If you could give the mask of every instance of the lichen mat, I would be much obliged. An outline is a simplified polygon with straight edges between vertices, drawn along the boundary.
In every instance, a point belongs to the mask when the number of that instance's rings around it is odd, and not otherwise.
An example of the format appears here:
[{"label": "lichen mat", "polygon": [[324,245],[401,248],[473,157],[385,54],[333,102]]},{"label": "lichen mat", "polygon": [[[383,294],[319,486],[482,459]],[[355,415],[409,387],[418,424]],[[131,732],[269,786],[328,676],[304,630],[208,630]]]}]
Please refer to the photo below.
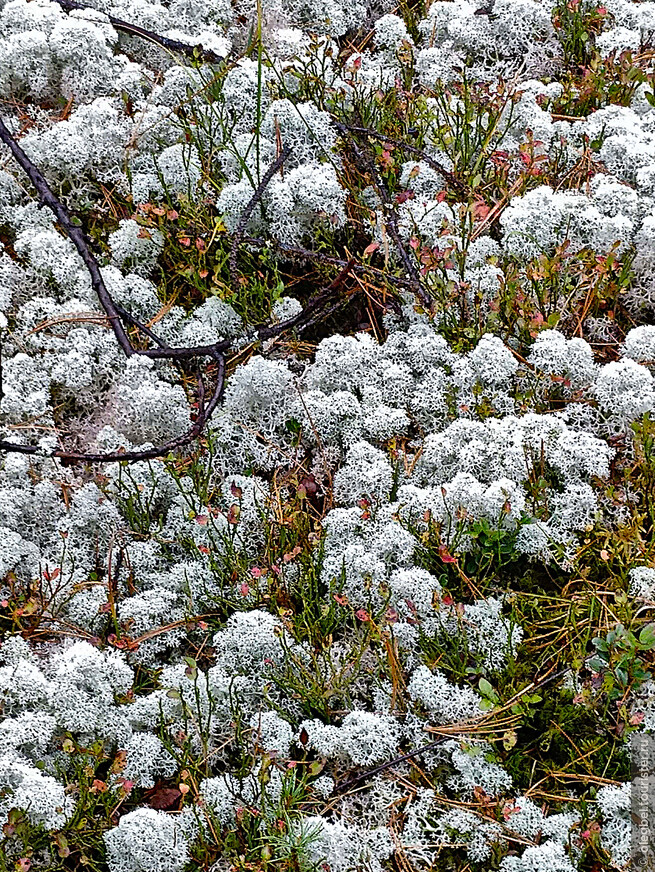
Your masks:
[{"label": "lichen mat", "polygon": [[464,0],[393,7],[384,2],[136,0],[0,0],[0,787],[0,872],[230,872],[427,872],[431,869],[568,872],[621,869],[637,857],[631,753],[655,732],[654,652],[655,394],[655,68],[653,3],[499,0],[482,7]]}]

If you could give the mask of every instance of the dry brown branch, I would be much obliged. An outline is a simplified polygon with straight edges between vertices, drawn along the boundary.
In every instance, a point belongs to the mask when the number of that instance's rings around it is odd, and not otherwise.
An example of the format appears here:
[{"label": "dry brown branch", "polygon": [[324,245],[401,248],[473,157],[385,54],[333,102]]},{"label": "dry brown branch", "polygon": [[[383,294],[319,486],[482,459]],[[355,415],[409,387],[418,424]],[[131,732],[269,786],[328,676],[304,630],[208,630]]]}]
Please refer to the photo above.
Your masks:
[{"label": "dry brown branch", "polygon": [[[160,46],[165,49],[179,53],[202,60],[208,63],[220,64],[226,60],[214,52],[204,48],[200,45],[195,46],[160,35],[154,32],[108,14],[109,23],[117,30],[132,36],[136,36]],[[95,8],[70,0],[55,0],[65,11],[80,10],[87,10],[95,12]]]}]

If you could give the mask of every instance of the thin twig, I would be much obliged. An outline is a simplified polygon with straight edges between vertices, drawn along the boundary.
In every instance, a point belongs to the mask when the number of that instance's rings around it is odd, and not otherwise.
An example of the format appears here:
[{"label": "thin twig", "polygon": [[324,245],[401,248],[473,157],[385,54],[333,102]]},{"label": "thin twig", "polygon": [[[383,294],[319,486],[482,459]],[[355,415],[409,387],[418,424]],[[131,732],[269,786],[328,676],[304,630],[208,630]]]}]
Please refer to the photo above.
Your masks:
[{"label": "thin twig", "polygon": [[238,292],[238,250],[249,220],[256,206],[261,199],[268,185],[277,171],[280,170],[287,157],[291,154],[291,149],[285,145],[276,159],[271,165],[259,183],[242,214],[232,238],[229,259],[230,280],[233,291]]},{"label": "thin twig", "polygon": [[360,148],[355,141],[348,126],[335,121],[335,125],[344,138],[349,142],[356,163],[361,171],[370,175],[375,188],[382,205],[384,221],[387,233],[391,237],[399,257],[411,281],[412,289],[426,307],[431,308],[432,300],[422,285],[420,274],[416,265],[408,253],[401,239],[398,226],[398,216],[386,184],[380,175],[375,164],[375,159],[370,153],[367,147]]},{"label": "thin twig", "polygon": [[88,323],[110,329],[110,325],[105,315],[98,312],[79,312],[46,319],[35,326],[27,335],[32,335],[41,331],[49,328],[66,324],[83,323]]},{"label": "thin twig", "polygon": [[355,777],[350,779],[335,787],[334,793],[340,794],[349,790],[364,780],[368,780],[394,766],[401,763],[415,758],[437,747],[446,742],[449,737],[442,736],[437,739],[418,748],[408,752],[382,764]]}]

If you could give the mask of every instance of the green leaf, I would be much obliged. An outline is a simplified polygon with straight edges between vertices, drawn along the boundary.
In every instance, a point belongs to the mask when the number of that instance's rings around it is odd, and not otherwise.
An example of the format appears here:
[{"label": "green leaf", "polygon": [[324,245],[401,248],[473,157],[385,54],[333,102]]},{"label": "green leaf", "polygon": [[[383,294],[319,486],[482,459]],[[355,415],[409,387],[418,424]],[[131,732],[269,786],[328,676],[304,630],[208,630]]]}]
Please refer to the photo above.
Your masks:
[{"label": "green leaf", "polygon": [[639,642],[641,646],[647,649],[652,649],[655,645],[655,624],[651,623],[643,628],[642,629],[639,635]]},{"label": "green leaf", "polygon": [[318,760],[312,762],[308,768],[309,775],[312,777],[318,776],[324,768],[326,760]]},{"label": "green leaf", "polygon": [[65,858],[70,856],[71,852],[67,841],[65,837],[62,833],[57,833],[54,838],[55,843],[57,846],[57,851],[60,858]]},{"label": "green leaf", "polygon": [[486,678],[482,677],[479,680],[478,685],[479,689],[483,696],[495,702],[499,699],[494,689],[490,683]]},{"label": "green leaf", "polygon": [[622,686],[627,686],[629,680],[627,671],[621,667],[616,667],[615,674],[619,681]]},{"label": "green leaf", "polygon": [[285,428],[291,433],[295,434],[299,434],[302,428],[301,423],[297,419],[291,418],[285,422]]}]

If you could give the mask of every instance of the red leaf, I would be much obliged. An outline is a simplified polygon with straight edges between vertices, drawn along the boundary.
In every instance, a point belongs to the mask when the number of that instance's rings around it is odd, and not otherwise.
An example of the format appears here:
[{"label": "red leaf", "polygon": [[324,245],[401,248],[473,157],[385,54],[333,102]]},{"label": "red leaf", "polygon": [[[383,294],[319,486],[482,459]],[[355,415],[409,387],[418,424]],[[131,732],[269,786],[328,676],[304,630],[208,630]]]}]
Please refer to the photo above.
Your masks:
[{"label": "red leaf", "polygon": [[158,810],[165,810],[173,808],[180,799],[182,795],[180,791],[176,788],[159,787],[149,796],[148,803],[151,808]]},{"label": "red leaf", "polygon": [[482,201],[477,201],[474,206],[474,213],[476,217],[481,220],[484,220],[490,212],[490,208],[487,204]]},{"label": "red leaf", "polygon": [[438,549],[441,560],[445,563],[457,563],[456,558],[451,555],[448,551],[445,545],[441,544]]},{"label": "red leaf", "polygon": [[302,489],[306,495],[312,496],[316,494],[318,489],[318,486],[314,480],[313,476],[309,476],[301,481],[299,485],[299,491],[302,487]]},{"label": "red leaf", "polygon": [[301,546],[295,546],[293,550],[283,555],[283,562],[288,563],[297,557],[302,551]]},{"label": "red leaf", "polygon": [[405,202],[414,198],[416,193],[412,190],[409,190],[398,193],[395,198],[397,204],[401,204]]},{"label": "red leaf", "polygon": [[520,811],[520,807],[515,805],[511,802],[507,801],[505,804],[502,811],[505,821],[508,821],[512,815]]}]

